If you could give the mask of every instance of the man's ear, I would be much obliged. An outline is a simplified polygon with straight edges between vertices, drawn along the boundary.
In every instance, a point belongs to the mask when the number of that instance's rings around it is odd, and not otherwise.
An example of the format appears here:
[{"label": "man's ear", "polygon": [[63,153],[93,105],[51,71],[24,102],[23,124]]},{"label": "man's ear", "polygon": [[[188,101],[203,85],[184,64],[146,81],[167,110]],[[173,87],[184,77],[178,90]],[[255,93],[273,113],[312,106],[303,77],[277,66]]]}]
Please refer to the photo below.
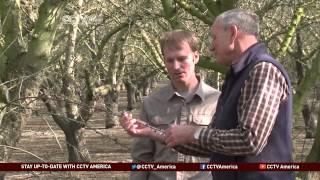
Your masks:
[{"label": "man's ear", "polygon": [[200,55],[198,51],[195,51],[194,54],[194,62],[196,65],[199,61]]},{"label": "man's ear", "polygon": [[230,43],[234,43],[234,42],[236,39],[238,35],[239,31],[238,27],[236,25],[232,25],[229,27],[230,29],[229,28],[230,32]]}]

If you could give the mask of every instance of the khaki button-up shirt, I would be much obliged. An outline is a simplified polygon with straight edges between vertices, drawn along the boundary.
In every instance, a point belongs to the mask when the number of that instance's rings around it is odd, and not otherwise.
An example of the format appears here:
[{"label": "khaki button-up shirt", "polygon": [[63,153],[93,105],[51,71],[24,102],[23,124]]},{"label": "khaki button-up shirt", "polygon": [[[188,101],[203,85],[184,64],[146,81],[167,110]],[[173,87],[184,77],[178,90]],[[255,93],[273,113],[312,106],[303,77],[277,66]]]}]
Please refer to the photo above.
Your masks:
[{"label": "khaki button-up shirt", "polygon": [[[200,82],[198,88],[189,102],[186,102],[173,88],[171,84],[169,84],[158,91],[144,99],[142,110],[140,114],[140,119],[156,127],[164,129],[168,128],[170,124],[191,124],[199,126],[206,126],[210,123],[216,108],[216,103],[220,94],[220,92],[201,81]],[[160,142],[144,137],[139,137],[134,139],[131,156],[132,155],[133,162],[186,162],[190,163],[209,162],[209,158],[203,158],[181,154],[170,148],[166,147],[166,145]],[[207,180],[212,179],[210,171],[204,171],[200,172],[196,171],[193,172],[157,171],[149,172],[131,172],[130,179],[135,180],[197,180]]]}]

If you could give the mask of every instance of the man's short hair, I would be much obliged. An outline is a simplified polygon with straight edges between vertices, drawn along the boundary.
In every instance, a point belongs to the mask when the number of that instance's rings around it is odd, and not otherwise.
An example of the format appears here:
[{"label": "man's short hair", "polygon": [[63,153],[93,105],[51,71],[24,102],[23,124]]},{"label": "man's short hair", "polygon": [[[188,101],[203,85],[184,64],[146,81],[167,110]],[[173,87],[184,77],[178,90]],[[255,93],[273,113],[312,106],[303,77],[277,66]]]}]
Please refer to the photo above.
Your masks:
[{"label": "man's short hair", "polygon": [[179,48],[178,44],[179,45],[182,42],[187,42],[193,52],[198,51],[198,40],[194,33],[191,32],[186,30],[174,30],[172,31],[164,32],[161,37],[160,40],[160,45],[162,54],[164,54],[164,48],[170,47],[175,48]]},{"label": "man's short hair", "polygon": [[259,17],[254,13],[246,10],[240,9],[233,9],[224,12],[217,17],[216,20],[220,21],[225,29],[232,25],[236,25],[239,29],[242,32],[249,33],[247,34],[255,35],[257,38],[259,35]]}]

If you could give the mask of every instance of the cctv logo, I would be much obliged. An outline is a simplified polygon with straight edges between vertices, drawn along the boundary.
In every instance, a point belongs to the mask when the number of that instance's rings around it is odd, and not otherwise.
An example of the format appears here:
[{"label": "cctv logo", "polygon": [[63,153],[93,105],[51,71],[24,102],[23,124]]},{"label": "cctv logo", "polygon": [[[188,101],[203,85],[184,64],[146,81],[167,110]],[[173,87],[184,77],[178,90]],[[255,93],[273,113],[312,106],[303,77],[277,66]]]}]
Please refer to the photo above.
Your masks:
[{"label": "cctv logo", "polygon": [[200,164],[200,170],[206,170],[206,164]]}]

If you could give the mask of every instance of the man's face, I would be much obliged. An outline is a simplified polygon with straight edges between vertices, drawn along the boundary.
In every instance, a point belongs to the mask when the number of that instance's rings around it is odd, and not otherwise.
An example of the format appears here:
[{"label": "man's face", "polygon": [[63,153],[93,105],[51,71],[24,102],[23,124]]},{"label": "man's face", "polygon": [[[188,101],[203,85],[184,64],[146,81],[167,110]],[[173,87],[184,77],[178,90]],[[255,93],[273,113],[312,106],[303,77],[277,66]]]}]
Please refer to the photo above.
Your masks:
[{"label": "man's face", "polygon": [[187,84],[195,74],[195,64],[198,62],[199,58],[199,54],[197,51],[193,52],[188,43],[184,41],[181,42],[181,43],[167,47],[165,47],[163,52],[164,54],[164,60],[166,68],[173,83],[183,83]]},{"label": "man's face", "polygon": [[232,52],[232,47],[230,40],[231,37],[230,32],[228,29],[224,29],[222,25],[223,24],[217,23],[219,22],[214,22],[210,29],[211,43],[210,51],[212,55],[213,56],[214,56],[217,62],[218,63],[224,65],[230,65],[232,59],[230,59],[230,56]]}]

